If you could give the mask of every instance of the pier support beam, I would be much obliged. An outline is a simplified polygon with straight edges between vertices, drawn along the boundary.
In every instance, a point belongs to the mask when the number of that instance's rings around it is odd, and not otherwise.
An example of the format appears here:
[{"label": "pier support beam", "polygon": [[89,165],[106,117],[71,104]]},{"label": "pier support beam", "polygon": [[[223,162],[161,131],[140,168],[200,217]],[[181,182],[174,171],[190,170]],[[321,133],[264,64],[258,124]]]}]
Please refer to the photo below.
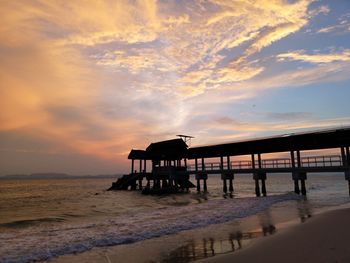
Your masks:
[{"label": "pier support beam", "polygon": [[200,192],[201,189],[200,184],[200,179],[196,179],[197,181],[197,192]]},{"label": "pier support beam", "polygon": [[[305,182],[307,179],[307,174],[306,172],[302,172],[294,171],[292,174],[292,175],[294,182],[294,191],[296,194],[300,194],[300,193],[305,196],[306,194],[306,187]],[[299,189],[299,182],[300,180],[300,185],[301,189]]]},{"label": "pier support beam", "polygon": [[294,191],[296,194],[300,194],[299,184],[299,180],[295,179],[293,179],[294,183]]},{"label": "pier support beam", "polygon": [[348,186],[349,194],[350,197],[350,152],[349,147],[341,147],[342,164],[344,168],[345,172],[344,170],[345,180],[349,181],[348,182]]},{"label": "pier support beam", "polygon": [[132,159],[131,168],[131,175],[134,171],[134,159]]},{"label": "pier support beam", "polygon": [[[294,191],[296,194],[300,194],[300,193],[305,196],[306,194],[306,190],[305,181],[307,178],[307,173],[305,172],[298,171],[298,168],[302,168],[300,151],[298,150],[296,151],[297,155],[297,163],[295,163],[295,157],[294,150],[293,150],[290,152],[291,156],[291,162],[293,170],[292,174],[292,178],[294,182]],[[300,184],[301,190],[299,187],[299,182],[300,180]]]},{"label": "pier support beam", "polygon": [[300,180],[301,184],[301,193],[304,197],[306,195],[306,191],[305,180],[303,179]]},{"label": "pier support beam", "polygon": [[142,178],[138,180],[139,186],[139,190],[142,190]]},{"label": "pier support beam", "polygon": [[206,192],[207,192],[207,180],[208,176],[205,172],[205,162],[203,157],[201,160],[202,173],[201,175],[203,182],[203,191]]},{"label": "pier support beam", "polygon": [[260,197],[261,193],[260,195],[260,191],[259,180],[257,179],[255,179],[255,193],[257,197]]},{"label": "pier support beam", "polygon": [[197,181],[197,190],[199,193],[201,189],[200,182],[202,179],[203,181],[203,191],[206,192],[207,192],[207,184],[208,174],[204,172],[198,172],[195,176],[195,177]]},{"label": "pier support beam", "polygon": [[162,188],[166,188],[168,186],[167,181],[168,180],[164,179],[162,181]]},{"label": "pier support beam", "polygon": [[[253,174],[253,178],[255,181],[255,192],[257,197],[261,196],[261,193],[264,196],[268,195],[267,194],[265,180],[266,182],[266,172],[256,172]],[[260,185],[259,181],[261,180],[261,192],[260,189]]]},{"label": "pier support beam", "polygon": [[133,180],[133,181],[130,187],[131,190],[136,190],[136,185],[137,187],[136,180]]},{"label": "pier support beam", "polygon": [[261,190],[263,196],[266,196],[267,194],[266,190],[265,179],[261,179],[262,186],[260,187],[262,187]]},{"label": "pier support beam", "polygon": [[154,184],[153,188],[156,189],[160,189],[160,179],[156,179],[154,180]]},{"label": "pier support beam", "polygon": [[[257,197],[260,197],[262,191],[263,196],[266,196],[266,186],[265,182],[266,178],[266,172],[262,172],[258,171],[253,173],[253,178],[255,181],[255,193]],[[260,169],[262,168],[262,164],[261,155],[262,154],[258,153],[258,168]],[[251,157],[252,169],[254,169],[256,168],[255,163],[255,154],[252,154]],[[263,181],[262,182],[262,188],[260,193],[260,187],[259,180]]]},{"label": "pier support beam", "polygon": [[[226,194],[229,190],[230,194],[232,194],[234,190],[233,187],[234,174],[231,172],[221,173],[221,178],[223,182],[223,192]],[[229,189],[227,186],[227,180],[229,183]]]},{"label": "pier support beam", "polygon": [[234,189],[233,188],[233,179],[229,179],[229,192],[232,193],[233,193]]}]

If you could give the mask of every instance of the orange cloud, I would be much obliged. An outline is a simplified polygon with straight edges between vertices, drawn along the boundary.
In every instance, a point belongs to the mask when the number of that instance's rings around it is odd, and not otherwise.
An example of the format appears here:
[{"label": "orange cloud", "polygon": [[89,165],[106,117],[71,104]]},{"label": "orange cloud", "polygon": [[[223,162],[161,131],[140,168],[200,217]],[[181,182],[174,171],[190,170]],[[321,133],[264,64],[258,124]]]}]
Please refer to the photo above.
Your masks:
[{"label": "orange cloud", "polygon": [[[299,60],[326,64],[305,70],[289,70],[275,76],[265,76],[266,66],[259,57],[259,52],[273,43],[300,30],[317,14],[328,12],[325,8],[314,11],[310,10],[311,1],[226,1],[222,0],[202,1],[188,1],[181,6],[175,1],[136,0],[67,2],[38,0],[29,2],[20,0],[3,2],[0,11],[0,101],[2,108],[0,115],[0,132],[20,134],[43,141],[48,145],[44,150],[51,154],[72,153],[88,155],[115,163],[125,164],[126,155],[131,147],[144,148],[152,140],[166,139],[174,135],[174,131],[192,130],[191,119],[215,111],[220,112],[223,104],[238,102],[255,96],[260,89],[279,88],[284,85],[305,85],[325,80],[334,81],[348,77],[347,50],[340,54],[307,55],[299,51],[279,54],[278,59]],[[266,125],[240,124],[239,130],[248,134],[265,129]],[[207,135],[216,128],[209,126],[195,130],[200,134]],[[221,129],[226,130],[228,125],[220,122]],[[282,126],[269,126],[276,129],[289,128]],[[22,153],[34,150],[22,148]]]},{"label": "orange cloud", "polygon": [[296,60],[313,63],[328,63],[338,61],[349,61],[350,59],[350,50],[345,50],[341,52],[332,53],[326,54],[316,54],[308,55],[310,54],[305,54],[305,51],[301,50],[298,51],[290,52],[277,55],[277,58],[281,60]]}]

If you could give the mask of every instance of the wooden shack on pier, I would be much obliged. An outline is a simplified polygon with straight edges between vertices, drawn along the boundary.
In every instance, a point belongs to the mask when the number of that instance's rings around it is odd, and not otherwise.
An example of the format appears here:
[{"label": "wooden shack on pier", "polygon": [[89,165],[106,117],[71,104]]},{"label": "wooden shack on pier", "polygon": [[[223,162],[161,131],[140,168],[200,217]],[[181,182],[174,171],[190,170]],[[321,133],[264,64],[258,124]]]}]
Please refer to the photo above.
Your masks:
[{"label": "wooden shack on pier", "polygon": [[[145,194],[155,194],[170,193],[187,190],[195,186],[189,181],[189,174],[187,171],[187,164],[186,157],[188,145],[181,139],[173,139],[159,142],[152,143],[144,150],[136,150],[132,149],[128,156],[131,161],[131,170],[130,174],[125,175],[117,180],[110,189],[113,190],[125,190],[129,189],[134,190],[139,189]],[[151,171],[147,173],[147,161],[151,161],[152,167]],[[146,179],[147,183],[143,186],[143,179]]]}]

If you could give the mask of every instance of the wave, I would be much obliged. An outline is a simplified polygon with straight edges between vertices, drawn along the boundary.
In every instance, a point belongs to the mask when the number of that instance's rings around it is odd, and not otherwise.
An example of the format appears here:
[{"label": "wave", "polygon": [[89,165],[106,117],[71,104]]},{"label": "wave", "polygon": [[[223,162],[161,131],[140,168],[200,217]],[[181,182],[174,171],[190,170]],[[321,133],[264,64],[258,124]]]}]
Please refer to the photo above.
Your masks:
[{"label": "wave", "polygon": [[62,222],[66,220],[62,218],[38,218],[40,219],[35,219],[19,220],[0,224],[0,229],[1,227],[10,228],[20,228],[29,227],[35,225],[46,223],[51,223]]},{"label": "wave", "polygon": [[131,243],[143,240],[177,233],[181,231],[188,230],[215,224],[223,223],[255,214],[266,209],[274,204],[285,201],[301,199],[298,195],[291,194],[286,194],[261,198],[240,198],[234,199],[212,200],[202,203],[176,207],[168,207],[164,209],[150,210],[145,212],[129,213],[102,221],[93,223],[69,223],[65,222],[61,224],[51,225],[44,227],[34,225],[30,228],[24,229],[15,233],[10,232],[4,234],[0,233],[0,262],[25,262],[45,260],[65,254],[77,253],[85,251],[95,247],[118,245],[122,244]]}]

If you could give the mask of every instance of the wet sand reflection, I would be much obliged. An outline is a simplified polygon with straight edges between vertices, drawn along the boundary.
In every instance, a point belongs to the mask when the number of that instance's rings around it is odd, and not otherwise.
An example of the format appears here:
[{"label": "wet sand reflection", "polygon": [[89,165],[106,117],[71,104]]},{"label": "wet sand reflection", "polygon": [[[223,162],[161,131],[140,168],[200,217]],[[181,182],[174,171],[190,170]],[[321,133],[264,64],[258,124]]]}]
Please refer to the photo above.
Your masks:
[{"label": "wet sand reflection", "polygon": [[[183,263],[215,256],[216,255],[234,252],[241,249],[248,244],[250,240],[261,237],[272,235],[276,233],[277,229],[273,222],[270,214],[270,210],[266,210],[258,215],[261,228],[257,230],[248,232],[234,231],[228,234],[226,239],[224,238],[219,240],[211,237],[200,240],[191,239],[187,244],[172,251],[167,255],[164,258],[161,262],[168,263],[182,262]],[[308,202],[300,202],[297,208],[299,217],[301,222],[304,222],[307,218],[311,217],[311,211],[307,203]]]}]

